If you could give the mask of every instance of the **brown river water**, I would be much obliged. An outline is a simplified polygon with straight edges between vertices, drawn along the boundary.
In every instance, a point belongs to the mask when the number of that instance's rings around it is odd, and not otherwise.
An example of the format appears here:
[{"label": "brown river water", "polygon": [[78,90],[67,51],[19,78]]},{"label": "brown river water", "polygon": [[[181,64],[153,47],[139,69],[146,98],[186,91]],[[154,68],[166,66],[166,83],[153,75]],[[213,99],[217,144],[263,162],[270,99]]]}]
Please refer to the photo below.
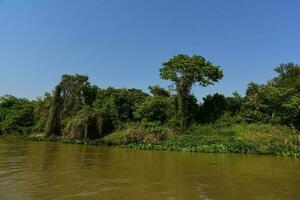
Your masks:
[{"label": "brown river water", "polygon": [[158,151],[146,151],[126,149],[115,147],[105,147],[54,143],[48,142],[26,142],[15,139],[6,139],[0,138],[0,200],[105,200],[109,199],[132,200],[158,200],[162,199],[171,200],[179,199],[186,200],[202,199],[207,200],[211,199],[230,200],[239,199],[243,200],[250,199],[274,200],[279,199],[300,199],[300,160],[289,158],[273,156],[261,156],[237,154],[211,154]]}]

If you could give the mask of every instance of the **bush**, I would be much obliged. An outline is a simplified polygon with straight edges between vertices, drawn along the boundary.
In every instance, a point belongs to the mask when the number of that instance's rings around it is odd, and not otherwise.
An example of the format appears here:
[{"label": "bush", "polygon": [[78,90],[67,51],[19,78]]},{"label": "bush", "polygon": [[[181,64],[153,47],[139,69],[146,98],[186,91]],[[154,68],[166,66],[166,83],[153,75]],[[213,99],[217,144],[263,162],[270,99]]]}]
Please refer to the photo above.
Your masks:
[{"label": "bush", "polygon": [[124,125],[122,129],[104,137],[103,141],[108,144],[121,144],[142,143],[151,143],[156,144],[166,140],[168,138],[173,134],[172,130],[166,127],[162,126],[161,127],[159,123],[153,123],[146,122],[142,123],[133,123]]}]

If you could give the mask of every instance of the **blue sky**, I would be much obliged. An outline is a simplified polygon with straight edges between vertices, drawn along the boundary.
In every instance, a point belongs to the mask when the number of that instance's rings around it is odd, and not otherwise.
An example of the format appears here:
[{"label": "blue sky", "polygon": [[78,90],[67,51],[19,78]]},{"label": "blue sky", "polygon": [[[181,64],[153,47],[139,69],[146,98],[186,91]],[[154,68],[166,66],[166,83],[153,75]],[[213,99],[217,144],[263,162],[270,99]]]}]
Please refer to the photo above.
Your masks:
[{"label": "blue sky", "polygon": [[35,0],[0,0],[0,95],[11,94],[20,97],[35,98],[52,89],[59,80],[62,74],[72,74],[77,73],[89,75],[92,83],[104,88],[108,86],[121,87],[133,87],[142,89],[146,91],[149,85],[159,84],[163,86],[168,86],[170,82],[161,80],[158,72],[162,62],[179,53],[191,54],[200,54],[223,69],[225,76],[221,82],[205,89],[197,87],[192,92],[199,98],[211,93],[217,92],[229,95],[236,90],[243,94],[249,81],[264,83],[275,75],[272,69],[280,63],[291,62],[300,63],[300,1],[294,0],[165,0]]}]

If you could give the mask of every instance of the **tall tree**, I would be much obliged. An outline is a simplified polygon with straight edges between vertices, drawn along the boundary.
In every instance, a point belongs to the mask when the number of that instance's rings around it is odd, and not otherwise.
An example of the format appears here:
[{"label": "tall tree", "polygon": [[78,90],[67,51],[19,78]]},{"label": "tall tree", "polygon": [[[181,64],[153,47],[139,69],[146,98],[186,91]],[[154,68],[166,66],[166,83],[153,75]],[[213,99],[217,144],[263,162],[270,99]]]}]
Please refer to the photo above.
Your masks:
[{"label": "tall tree", "polygon": [[186,131],[188,119],[187,115],[188,107],[188,102],[187,100],[190,93],[193,85],[197,83],[202,87],[206,87],[213,84],[218,81],[223,77],[223,73],[218,66],[213,65],[211,62],[205,60],[202,56],[196,55],[190,56],[182,54],[175,56],[168,61],[164,63],[162,68],[160,70],[160,75],[162,79],[169,80],[175,84],[177,93],[178,101],[178,111],[180,122],[180,127],[183,133]]},{"label": "tall tree", "polygon": [[49,115],[47,123],[46,134],[49,135],[53,134],[58,135],[61,133],[61,123],[64,119],[68,118],[72,118],[76,117],[77,113],[85,106],[91,106],[96,97],[98,89],[96,86],[91,86],[88,80],[88,76],[76,74],[77,75],[63,75],[59,84],[55,87],[53,98]]},{"label": "tall tree", "polygon": [[51,134],[58,135],[61,133],[61,124],[60,120],[63,101],[61,97],[61,90],[62,92],[61,86],[57,85],[56,88],[55,88],[51,106],[49,116],[47,121],[46,134],[48,136],[53,135]]}]

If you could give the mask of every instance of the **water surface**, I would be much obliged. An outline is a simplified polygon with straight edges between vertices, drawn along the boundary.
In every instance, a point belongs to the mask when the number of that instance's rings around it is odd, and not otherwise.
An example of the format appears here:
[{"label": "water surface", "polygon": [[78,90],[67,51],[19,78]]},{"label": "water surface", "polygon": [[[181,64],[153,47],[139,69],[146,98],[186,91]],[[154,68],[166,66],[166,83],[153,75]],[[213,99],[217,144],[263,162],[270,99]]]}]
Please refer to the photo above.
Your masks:
[{"label": "water surface", "polygon": [[170,200],[180,199],[185,200],[204,199],[271,199],[300,199],[300,160],[273,156],[262,156],[231,154],[212,154],[154,151],[129,150],[115,147],[103,147],[79,145],[62,144],[47,142],[26,142],[14,139],[0,139],[0,200],[77,200],[81,199],[96,200],[116,199],[129,200],[165,199]]}]

